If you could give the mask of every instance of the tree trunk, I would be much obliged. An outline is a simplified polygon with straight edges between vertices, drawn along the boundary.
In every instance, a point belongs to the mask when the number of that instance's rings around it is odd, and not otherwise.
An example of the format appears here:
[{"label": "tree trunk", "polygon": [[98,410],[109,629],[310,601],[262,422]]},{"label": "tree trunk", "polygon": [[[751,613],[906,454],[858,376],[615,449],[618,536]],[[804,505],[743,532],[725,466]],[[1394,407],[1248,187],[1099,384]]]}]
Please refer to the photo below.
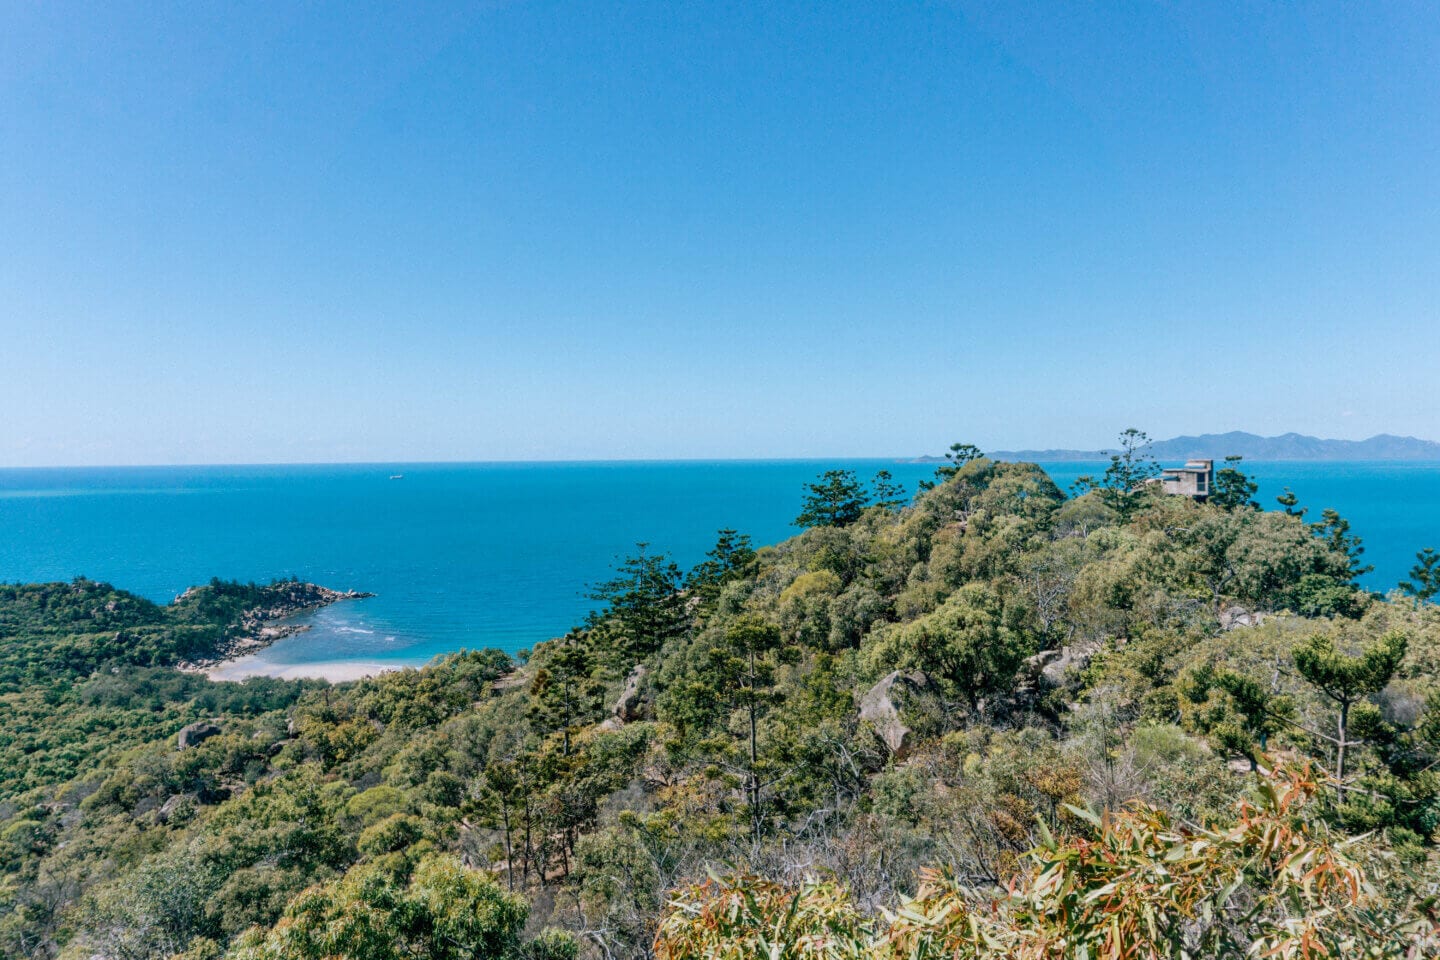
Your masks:
[{"label": "tree trunk", "polygon": [[1344,788],[1346,753],[1348,742],[1348,709],[1350,705],[1349,701],[1341,701],[1338,722],[1337,767],[1337,779],[1340,783],[1340,789],[1343,794]]},{"label": "tree trunk", "polygon": [[757,770],[758,751],[755,682],[755,654],[753,648],[749,654],[750,669],[749,686],[749,722],[750,744],[750,764],[748,789],[750,796],[752,823],[752,831],[754,838],[758,843],[760,832],[760,793]]},{"label": "tree trunk", "polygon": [[[532,837],[532,821],[529,798],[527,793],[524,809],[524,862],[523,871],[527,880],[533,854]],[[543,884],[543,869],[540,877]]]},{"label": "tree trunk", "polygon": [[504,830],[508,888],[512,892],[514,891],[513,868],[513,856],[511,822],[509,812],[508,799],[502,801],[502,814]]}]

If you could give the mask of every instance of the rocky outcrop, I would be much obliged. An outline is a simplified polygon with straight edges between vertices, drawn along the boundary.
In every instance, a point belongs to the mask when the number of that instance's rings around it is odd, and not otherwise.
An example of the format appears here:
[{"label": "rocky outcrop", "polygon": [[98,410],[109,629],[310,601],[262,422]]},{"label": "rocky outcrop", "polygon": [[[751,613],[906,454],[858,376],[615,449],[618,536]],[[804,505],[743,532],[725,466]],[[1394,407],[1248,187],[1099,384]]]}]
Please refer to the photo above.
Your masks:
[{"label": "rocky outcrop", "polygon": [[194,794],[174,794],[168,798],[155,813],[155,819],[161,823],[167,823],[173,820],[182,822],[189,819],[199,804],[198,799]]},{"label": "rocky outcrop", "polygon": [[648,712],[649,705],[648,690],[645,681],[650,670],[643,664],[637,664],[628,674],[624,686],[611,711],[613,716],[623,724],[643,719]]},{"label": "rocky outcrop", "polygon": [[1243,627],[1258,626],[1264,622],[1264,614],[1248,610],[1239,606],[1231,606],[1221,610],[1218,616],[1219,624],[1222,630],[1229,631]]},{"label": "rocky outcrop", "polygon": [[[240,612],[234,623],[230,624],[209,654],[177,665],[180,669],[195,672],[204,672],[224,662],[254,653],[281,639],[310,629],[308,624],[286,622],[297,615],[342,601],[374,597],[372,593],[353,590],[340,591],[297,580],[275,582],[260,589],[260,603]],[[181,607],[197,601],[212,586],[199,586],[188,589],[172,602],[171,607]]]},{"label": "rocky outcrop", "polygon": [[207,739],[221,733],[222,729],[216,721],[197,721],[182,728],[177,735],[178,750],[184,750],[195,746]]},{"label": "rocky outcrop", "polygon": [[863,695],[860,701],[859,715],[861,720],[869,722],[891,753],[898,758],[903,757],[909,750],[912,732],[903,719],[901,713],[909,696],[930,686],[928,679],[921,671],[903,672],[897,670],[887,675]]},{"label": "rocky outcrop", "polygon": [[1048,666],[1063,657],[1063,651],[1059,649],[1048,649],[1026,658],[1024,665],[1024,673],[1030,679],[1037,679],[1041,677]]},{"label": "rocky outcrop", "polygon": [[1032,687],[1036,685],[1053,687],[1062,685],[1069,670],[1083,668],[1092,658],[1097,647],[1093,645],[1081,646],[1066,645],[1056,649],[1048,649],[1026,658],[1022,674],[1024,680]]}]

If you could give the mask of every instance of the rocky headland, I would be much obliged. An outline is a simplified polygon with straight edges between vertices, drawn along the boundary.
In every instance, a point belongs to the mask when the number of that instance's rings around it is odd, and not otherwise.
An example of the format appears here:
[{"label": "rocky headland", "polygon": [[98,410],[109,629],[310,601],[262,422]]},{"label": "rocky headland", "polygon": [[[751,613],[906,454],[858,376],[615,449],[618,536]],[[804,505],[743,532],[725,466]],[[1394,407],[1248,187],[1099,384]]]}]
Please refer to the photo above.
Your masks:
[{"label": "rocky headland", "polygon": [[[370,598],[374,593],[352,590],[341,591],[298,580],[286,580],[259,587],[249,587],[241,608],[206,656],[192,659],[180,665],[181,669],[206,673],[220,665],[255,653],[284,638],[309,630],[310,624],[292,622],[296,616],[342,601]],[[216,585],[191,587],[172,602],[172,608],[203,607],[216,602]]]}]

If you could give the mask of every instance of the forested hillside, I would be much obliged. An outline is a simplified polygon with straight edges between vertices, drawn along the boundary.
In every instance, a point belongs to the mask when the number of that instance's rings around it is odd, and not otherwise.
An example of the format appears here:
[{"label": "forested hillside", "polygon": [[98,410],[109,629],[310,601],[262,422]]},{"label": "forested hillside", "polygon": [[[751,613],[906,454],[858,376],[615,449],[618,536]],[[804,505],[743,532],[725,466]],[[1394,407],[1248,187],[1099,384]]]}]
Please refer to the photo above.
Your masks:
[{"label": "forested hillside", "polygon": [[173,667],[214,647],[251,604],[223,583],[168,609],[94,582],[0,588],[0,951],[11,957],[359,958],[930,957],[1435,956],[1440,888],[1440,569],[1425,553],[1407,587],[1384,599],[1356,588],[1364,551],[1343,518],[1292,502],[1263,511],[1237,463],[1228,464],[1209,503],[1159,495],[1131,450],[1068,498],[1036,465],[991,461],[960,445],[913,503],[882,474],[869,484],[835,471],[806,490],[798,537],[764,548],[725,530],[707,559],[689,572],[644,549],[594,589],[597,610],[584,625],[513,660],[497,651],[460,652],[428,666],[343,685],[265,680],[216,684]]}]

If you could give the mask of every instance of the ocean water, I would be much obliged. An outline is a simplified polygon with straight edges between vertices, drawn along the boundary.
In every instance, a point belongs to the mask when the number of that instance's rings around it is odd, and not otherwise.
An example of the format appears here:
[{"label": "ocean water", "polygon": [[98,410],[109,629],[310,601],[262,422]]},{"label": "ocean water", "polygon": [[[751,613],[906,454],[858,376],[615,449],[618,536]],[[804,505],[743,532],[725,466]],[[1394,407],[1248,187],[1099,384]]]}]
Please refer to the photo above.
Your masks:
[{"label": "ocean water", "polygon": [[[375,598],[333,605],[308,617],[312,630],[283,640],[261,654],[266,663],[282,666],[341,660],[419,664],[450,650],[494,646],[511,652],[564,632],[594,606],[585,594],[642,540],[687,566],[701,559],[722,526],[748,533],[758,546],[792,536],[805,482],[833,466],[854,469],[866,478],[885,468],[912,490],[935,466],[886,460],[344,465],[27,469],[0,469],[0,582],[55,580],[81,575],[109,581],[162,603],[211,576],[261,581],[292,575],[336,588],[374,592]],[[1334,507],[1351,521],[1376,569],[1365,581],[1375,589],[1388,589],[1406,574],[1419,547],[1440,545],[1440,463],[1397,462],[1287,463],[1248,463],[1266,507],[1288,485],[1317,518],[1321,507]],[[1104,465],[1069,462],[1045,465],[1062,488]]]}]

